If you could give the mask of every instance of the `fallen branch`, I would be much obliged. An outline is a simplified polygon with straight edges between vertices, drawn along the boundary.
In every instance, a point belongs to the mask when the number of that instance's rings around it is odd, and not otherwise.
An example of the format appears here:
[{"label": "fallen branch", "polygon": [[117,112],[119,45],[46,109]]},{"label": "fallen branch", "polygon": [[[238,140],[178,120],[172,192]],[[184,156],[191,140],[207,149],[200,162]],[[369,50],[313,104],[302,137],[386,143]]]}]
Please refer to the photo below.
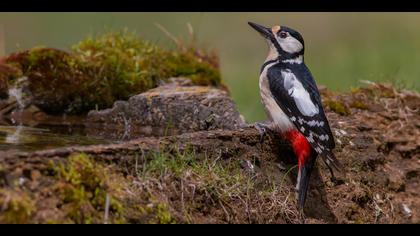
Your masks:
[{"label": "fallen branch", "polygon": [[257,157],[262,156],[269,156],[274,157],[289,150],[288,144],[275,135],[266,135],[263,143],[259,143],[260,137],[258,131],[252,128],[248,128],[234,131],[226,130],[203,131],[172,136],[162,137],[147,137],[116,144],[106,144],[86,146],[78,146],[61,148],[34,152],[26,152],[8,151],[0,152],[0,163],[5,170],[12,171],[26,169],[41,169],[52,160],[65,159],[70,155],[76,153],[84,153],[89,154],[93,159],[114,163],[122,164],[127,163],[132,164],[134,171],[137,160],[135,156],[144,156],[143,153],[147,153],[152,151],[169,150],[194,150],[195,153],[205,155],[208,157],[219,156],[223,159],[233,157],[239,157],[243,158],[253,156]]}]

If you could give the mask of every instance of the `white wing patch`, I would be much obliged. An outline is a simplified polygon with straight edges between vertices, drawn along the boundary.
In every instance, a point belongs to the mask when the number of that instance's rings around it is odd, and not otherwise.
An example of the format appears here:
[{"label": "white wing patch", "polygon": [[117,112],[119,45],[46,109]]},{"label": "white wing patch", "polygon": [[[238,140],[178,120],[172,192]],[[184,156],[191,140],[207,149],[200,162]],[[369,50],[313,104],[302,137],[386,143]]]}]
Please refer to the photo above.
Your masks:
[{"label": "white wing patch", "polygon": [[288,92],[288,94],[292,97],[293,97],[297,107],[302,114],[306,116],[313,116],[319,113],[319,107],[313,103],[311,99],[309,94],[303,86],[302,84],[291,71],[287,69],[288,70],[282,70],[281,72],[284,79],[284,87]]}]

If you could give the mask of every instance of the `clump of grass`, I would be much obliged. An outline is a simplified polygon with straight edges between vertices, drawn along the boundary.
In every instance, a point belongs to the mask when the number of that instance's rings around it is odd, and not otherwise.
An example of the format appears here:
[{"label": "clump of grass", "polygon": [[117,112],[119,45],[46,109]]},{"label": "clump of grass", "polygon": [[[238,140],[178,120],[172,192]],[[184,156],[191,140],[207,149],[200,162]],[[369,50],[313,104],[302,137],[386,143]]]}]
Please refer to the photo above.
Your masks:
[{"label": "clump of grass", "polygon": [[109,211],[114,222],[123,222],[123,206],[116,196],[119,186],[111,180],[110,172],[105,167],[98,163],[93,162],[86,154],[77,154],[69,157],[67,164],[61,163],[56,166],[52,167],[53,172],[58,181],[56,185],[56,189],[63,204],[63,208],[69,218],[76,223],[104,223],[104,213],[106,210],[106,197],[109,196]]},{"label": "clump of grass", "polygon": [[169,173],[172,173],[179,177],[185,170],[189,166],[195,161],[196,156],[192,153],[187,152],[183,153],[179,152],[172,154],[168,152],[153,152],[149,154],[148,161],[144,163],[140,172],[139,173],[141,177],[154,176],[163,176]]},{"label": "clump of grass", "polygon": [[[143,219],[155,219],[156,209],[147,211],[147,205],[152,206],[159,204],[165,204],[169,215],[177,222],[197,223],[203,214],[217,222],[247,222],[251,223],[260,222],[294,222],[298,221],[296,212],[293,208],[295,204],[290,201],[288,196],[290,192],[285,188],[274,186],[267,188],[262,185],[258,185],[257,182],[265,182],[267,179],[257,181],[256,178],[263,178],[262,176],[242,170],[239,160],[225,160],[218,158],[212,159],[205,156],[198,156],[192,151],[180,151],[175,148],[175,150],[147,154],[142,164],[137,167],[139,180],[136,184],[139,192],[148,193],[142,198],[147,200],[141,203],[140,207]],[[209,218],[207,222],[212,222]]]},{"label": "clump of grass", "polygon": [[[186,174],[195,176],[195,181],[200,182],[200,187],[218,199],[234,195],[235,191],[241,192],[243,190],[239,184],[246,183],[247,176],[241,172],[239,161],[230,161],[223,164],[211,160],[207,158],[200,160],[198,158],[193,152],[177,152],[173,153],[165,152],[151,153],[150,161],[145,163],[141,175],[145,178],[150,177],[161,178],[170,175],[182,178]],[[225,191],[230,188],[229,192]]]},{"label": "clump of grass", "polygon": [[20,190],[16,190],[0,189],[0,222],[8,224],[20,224],[31,223],[31,219],[35,212],[36,212],[36,208],[35,203],[29,196],[26,192]]}]

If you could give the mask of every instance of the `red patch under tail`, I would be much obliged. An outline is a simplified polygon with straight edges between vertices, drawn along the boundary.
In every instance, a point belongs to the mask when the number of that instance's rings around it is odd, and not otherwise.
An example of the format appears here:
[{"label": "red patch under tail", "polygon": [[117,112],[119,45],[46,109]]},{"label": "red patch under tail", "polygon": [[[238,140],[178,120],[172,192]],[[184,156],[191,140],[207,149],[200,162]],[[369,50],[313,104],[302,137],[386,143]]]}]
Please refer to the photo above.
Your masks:
[{"label": "red patch under tail", "polygon": [[311,149],[311,147],[305,136],[300,133],[300,132],[296,130],[293,130],[289,131],[284,134],[286,139],[290,142],[293,148],[295,154],[298,160],[298,166],[299,168],[306,163],[310,155]]}]

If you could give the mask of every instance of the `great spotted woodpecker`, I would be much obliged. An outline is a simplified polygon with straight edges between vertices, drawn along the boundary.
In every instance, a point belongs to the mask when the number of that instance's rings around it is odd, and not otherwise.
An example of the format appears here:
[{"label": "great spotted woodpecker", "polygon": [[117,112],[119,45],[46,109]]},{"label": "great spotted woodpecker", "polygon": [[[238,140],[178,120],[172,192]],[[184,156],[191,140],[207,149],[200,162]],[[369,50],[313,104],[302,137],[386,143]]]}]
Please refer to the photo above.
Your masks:
[{"label": "great spotted woodpecker", "polygon": [[298,32],[286,26],[275,26],[269,28],[250,22],[248,24],[262,35],[267,41],[269,48],[269,54],[262,67],[260,73],[259,83],[261,99],[270,120],[270,124],[257,123],[256,127],[262,132],[270,129],[280,133],[289,141],[297,158],[298,166],[298,174],[296,188],[298,192],[298,204],[300,208],[304,208],[311,173],[318,155],[322,157],[334,177],[332,167],[340,171],[341,165],[332,151],[335,147],[335,142],[327,119],[322,106],[319,90],[309,70],[304,62],[304,40]]}]

